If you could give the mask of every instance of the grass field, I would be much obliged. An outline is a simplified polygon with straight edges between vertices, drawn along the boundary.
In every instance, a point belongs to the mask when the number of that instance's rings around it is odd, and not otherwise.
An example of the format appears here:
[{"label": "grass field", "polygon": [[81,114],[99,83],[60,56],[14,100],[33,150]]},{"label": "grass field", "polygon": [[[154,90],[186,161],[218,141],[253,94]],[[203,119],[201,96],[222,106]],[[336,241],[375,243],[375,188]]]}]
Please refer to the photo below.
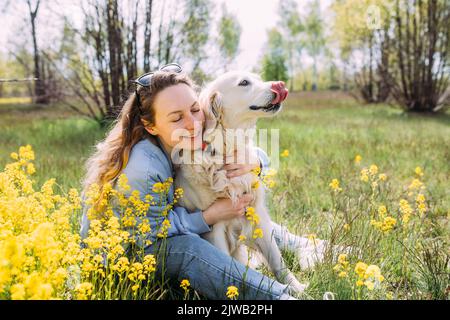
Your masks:
[{"label": "grass field", "polygon": [[[289,156],[281,158],[275,185],[268,200],[273,219],[287,226],[295,233],[329,240],[333,243],[358,249],[346,257],[342,256],[339,263],[330,256],[313,271],[300,270],[294,259],[286,255],[291,267],[302,281],[309,282],[308,297],[321,299],[325,291],[333,292],[336,299],[446,299],[450,290],[449,267],[450,165],[450,114],[445,114],[438,117],[406,114],[400,110],[384,105],[364,106],[340,93],[301,93],[290,95],[281,114],[275,118],[261,120],[257,127],[280,129],[280,152],[289,149]],[[0,170],[12,159],[8,156],[22,145],[31,144],[36,153],[36,184],[40,185],[50,178],[54,178],[64,191],[73,188],[79,189],[84,170],[83,163],[105,133],[95,122],[78,117],[60,106],[39,107],[27,104],[12,104],[0,103]],[[376,282],[375,290],[370,290],[370,283],[363,284],[357,281],[370,282],[373,275],[356,271],[355,267],[358,262],[378,266],[385,280]],[[387,217],[395,219],[394,225],[381,231],[377,224]],[[419,214],[417,197],[424,194],[426,212]],[[403,198],[412,208],[411,217],[405,220],[405,208],[399,203]],[[376,164],[367,175],[368,182],[361,181],[361,170]],[[419,179],[427,188],[410,187],[414,178]],[[333,191],[330,181],[338,178],[340,190]],[[414,172],[417,166],[423,170],[423,176]],[[354,160],[357,154],[363,158],[358,165]],[[378,179],[382,172],[388,179]]]}]

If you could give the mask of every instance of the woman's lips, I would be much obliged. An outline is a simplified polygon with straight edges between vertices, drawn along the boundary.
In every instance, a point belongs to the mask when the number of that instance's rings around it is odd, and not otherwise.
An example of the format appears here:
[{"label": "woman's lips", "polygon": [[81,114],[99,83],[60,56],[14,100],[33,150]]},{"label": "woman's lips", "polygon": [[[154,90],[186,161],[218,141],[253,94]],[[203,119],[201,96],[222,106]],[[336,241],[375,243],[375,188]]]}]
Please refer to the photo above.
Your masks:
[{"label": "woman's lips", "polygon": [[184,138],[193,140],[198,137],[199,137],[200,133],[200,132],[194,135],[186,136],[182,137]]}]

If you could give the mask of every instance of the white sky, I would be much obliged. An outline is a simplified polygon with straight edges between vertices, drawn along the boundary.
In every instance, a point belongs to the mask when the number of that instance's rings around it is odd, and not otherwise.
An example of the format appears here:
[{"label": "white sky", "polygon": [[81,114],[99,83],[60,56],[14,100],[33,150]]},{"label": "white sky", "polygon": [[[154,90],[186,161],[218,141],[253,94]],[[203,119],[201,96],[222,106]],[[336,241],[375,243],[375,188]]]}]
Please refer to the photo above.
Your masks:
[{"label": "white sky", "polygon": [[[250,70],[260,58],[263,47],[267,39],[267,31],[278,23],[279,17],[277,12],[279,0],[226,0],[225,2],[230,12],[237,16],[242,27],[240,47],[240,53],[236,61],[237,63],[236,68]],[[295,0],[298,4],[300,14],[304,14],[306,10],[306,6],[310,0]],[[321,0],[320,4],[323,10],[331,3],[331,0]],[[215,0],[216,3],[222,3],[222,0]],[[310,61],[307,58],[305,62],[307,65]]]},{"label": "white sky", "polygon": [[[240,46],[240,53],[236,61],[235,67],[241,69],[250,70],[260,58],[262,49],[265,43],[266,39],[267,30],[276,25],[278,21],[279,17],[277,13],[278,0],[213,0],[216,4],[216,11],[219,12],[222,3],[225,2],[229,11],[233,13],[237,16],[242,28],[242,32]],[[0,12],[0,51],[5,52],[11,47],[10,42],[26,41],[31,39],[21,39],[23,32],[18,38],[16,34],[24,24],[23,20],[28,18],[25,0],[13,1],[15,9],[7,14]],[[76,8],[68,3],[74,4],[72,0],[41,0],[47,7],[43,6],[39,15],[40,23],[38,27],[42,30],[55,30],[51,28],[53,23],[51,17],[56,13],[66,12],[76,18]],[[297,0],[300,12],[304,13],[305,7],[310,0]],[[321,5],[323,9],[332,1],[330,0],[321,0]],[[0,11],[2,8],[2,3],[6,0],[0,0]],[[307,57],[305,63],[309,64]],[[38,35],[42,38],[42,32]],[[27,41],[30,45],[32,41]]]}]

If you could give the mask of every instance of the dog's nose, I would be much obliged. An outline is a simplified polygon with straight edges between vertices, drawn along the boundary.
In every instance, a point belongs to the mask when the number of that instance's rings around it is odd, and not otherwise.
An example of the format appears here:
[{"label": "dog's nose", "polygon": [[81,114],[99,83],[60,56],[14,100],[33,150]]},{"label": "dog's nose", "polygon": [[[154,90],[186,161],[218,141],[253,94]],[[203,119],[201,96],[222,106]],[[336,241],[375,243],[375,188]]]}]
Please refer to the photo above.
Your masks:
[{"label": "dog's nose", "polygon": [[271,104],[275,104],[280,103],[285,100],[288,95],[288,90],[289,89],[285,88],[285,83],[282,81],[273,81],[271,85],[271,91],[275,93],[275,96],[271,103]]}]

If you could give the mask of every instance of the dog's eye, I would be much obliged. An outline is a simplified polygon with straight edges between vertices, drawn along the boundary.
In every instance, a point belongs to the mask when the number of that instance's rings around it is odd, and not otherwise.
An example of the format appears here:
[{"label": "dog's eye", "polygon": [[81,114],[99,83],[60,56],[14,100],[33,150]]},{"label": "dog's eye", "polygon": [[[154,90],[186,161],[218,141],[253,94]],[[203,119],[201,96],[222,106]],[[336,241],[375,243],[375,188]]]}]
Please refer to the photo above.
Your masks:
[{"label": "dog's eye", "polygon": [[250,85],[250,82],[246,80],[243,80],[237,85],[242,86],[246,86]]}]

